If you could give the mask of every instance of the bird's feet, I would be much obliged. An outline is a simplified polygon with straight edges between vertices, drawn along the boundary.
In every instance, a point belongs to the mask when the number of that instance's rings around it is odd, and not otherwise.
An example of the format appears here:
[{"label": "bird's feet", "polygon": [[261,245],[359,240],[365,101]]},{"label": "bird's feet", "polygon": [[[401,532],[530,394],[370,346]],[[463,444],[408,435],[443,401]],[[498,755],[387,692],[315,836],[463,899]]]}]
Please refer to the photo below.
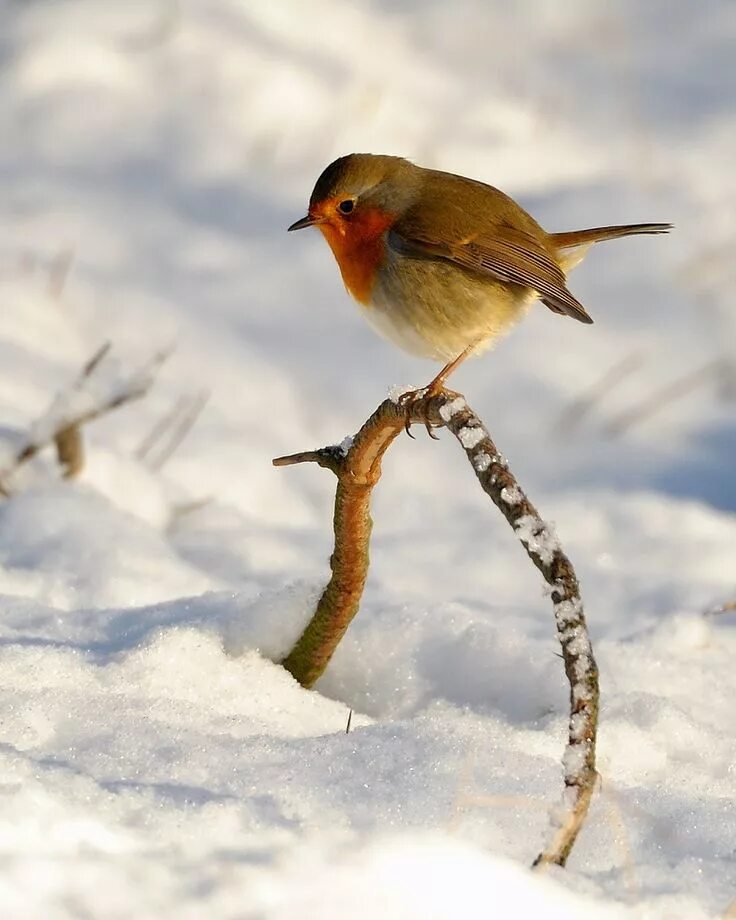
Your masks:
[{"label": "bird's feet", "polygon": [[429,436],[436,441],[440,439],[432,432],[432,424],[429,417],[429,403],[432,398],[441,394],[444,389],[444,381],[437,376],[427,387],[414,390],[410,390],[400,395],[397,400],[397,405],[405,411],[404,429],[409,437],[414,438],[410,430],[413,419],[418,417],[423,423]]},{"label": "bird's feet", "polygon": [[465,349],[452,360],[446,364],[427,386],[423,389],[407,391],[398,398],[398,405],[406,410],[405,431],[411,437],[410,427],[412,418],[420,407],[424,410],[421,416],[430,437],[439,440],[432,432],[428,412],[429,401],[443,392],[446,380],[457,368],[476,348],[483,340],[478,339],[472,341]]}]

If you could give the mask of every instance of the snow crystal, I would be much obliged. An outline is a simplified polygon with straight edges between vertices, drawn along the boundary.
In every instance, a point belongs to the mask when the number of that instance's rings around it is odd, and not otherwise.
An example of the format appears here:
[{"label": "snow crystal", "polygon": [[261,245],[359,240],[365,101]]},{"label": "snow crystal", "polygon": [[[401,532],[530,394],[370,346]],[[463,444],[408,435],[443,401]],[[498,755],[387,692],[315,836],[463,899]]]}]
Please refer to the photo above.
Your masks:
[{"label": "snow crystal", "polygon": [[474,456],[473,461],[474,468],[479,472],[484,472],[489,468],[492,462],[492,458],[487,452],[481,451]]},{"label": "snow crystal", "polygon": [[575,659],[573,666],[573,670],[577,680],[582,680],[587,676],[590,670],[590,660],[587,655],[583,655]]},{"label": "snow crystal", "polygon": [[591,652],[591,645],[586,632],[581,626],[576,626],[559,637],[566,645],[567,651],[574,656],[588,656]]},{"label": "snow crystal", "polygon": [[442,405],[439,410],[439,414],[445,422],[449,422],[453,415],[454,415],[466,408],[466,402],[464,398],[460,397],[456,397],[455,399]]},{"label": "snow crystal", "polygon": [[586,759],[588,751],[588,746],[584,743],[568,744],[563,756],[563,768],[567,779],[578,779],[582,774],[586,765]]},{"label": "snow crystal", "polygon": [[581,712],[576,712],[571,715],[569,728],[571,737],[577,741],[581,741],[584,737],[587,720],[585,713]]},{"label": "snow crystal", "polygon": [[579,597],[572,599],[568,599],[557,602],[553,604],[556,621],[561,629],[565,627],[570,621],[579,619],[583,611],[582,601]]},{"label": "snow crystal", "polygon": [[515,530],[520,539],[529,550],[539,556],[543,564],[547,565],[551,563],[554,557],[554,553],[559,549],[559,542],[551,526],[534,515],[521,515],[514,524]]},{"label": "snow crystal", "polygon": [[420,389],[412,385],[402,385],[394,384],[389,387],[388,392],[388,399],[397,405],[404,394],[412,392],[420,393]]},{"label": "snow crystal", "polygon": [[572,697],[574,702],[588,702],[591,698],[591,691],[583,680],[579,680],[573,684],[572,691]]},{"label": "snow crystal", "polygon": [[504,487],[501,491],[500,496],[502,501],[506,504],[512,506],[520,504],[523,500],[524,496],[518,486],[512,486],[510,487]]},{"label": "snow crystal", "polygon": [[338,450],[341,452],[343,456],[347,456],[354,442],[354,435],[346,435],[343,439],[338,446]]},{"label": "snow crystal", "polygon": [[[566,785],[558,802],[550,811],[550,823],[553,828],[559,828],[564,826],[567,822],[577,802],[578,796],[578,790],[575,785]],[[564,760],[565,755],[563,755],[563,764]]]},{"label": "snow crystal", "polygon": [[478,445],[486,436],[486,432],[482,426],[475,427],[465,426],[457,432],[457,436],[465,450],[470,450]]}]

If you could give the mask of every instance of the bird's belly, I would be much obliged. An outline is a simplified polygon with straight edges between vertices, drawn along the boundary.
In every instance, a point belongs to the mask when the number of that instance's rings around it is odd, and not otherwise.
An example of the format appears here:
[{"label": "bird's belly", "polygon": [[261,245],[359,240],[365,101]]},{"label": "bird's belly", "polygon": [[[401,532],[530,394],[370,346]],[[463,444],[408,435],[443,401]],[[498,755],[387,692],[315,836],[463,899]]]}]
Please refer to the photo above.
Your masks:
[{"label": "bird's belly", "polygon": [[502,283],[443,261],[391,256],[383,266],[372,289],[370,302],[362,311],[372,326],[381,334],[412,354],[444,361],[451,360],[472,344],[477,343],[476,353],[489,347],[522,317],[535,297],[534,293],[522,287]]}]

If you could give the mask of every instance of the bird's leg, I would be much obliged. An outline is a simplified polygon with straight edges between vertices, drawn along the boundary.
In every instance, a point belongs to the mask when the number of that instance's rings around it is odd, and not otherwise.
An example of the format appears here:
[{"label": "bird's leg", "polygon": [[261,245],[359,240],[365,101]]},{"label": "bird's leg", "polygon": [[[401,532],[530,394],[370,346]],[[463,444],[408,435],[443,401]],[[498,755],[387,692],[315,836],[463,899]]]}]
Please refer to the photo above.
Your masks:
[{"label": "bird's leg", "polygon": [[449,377],[459,366],[475,349],[483,339],[476,339],[469,344],[462,352],[444,366],[426,388],[425,397],[430,397],[438,395],[444,388],[444,384]]},{"label": "bird's leg", "polygon": [[[444,366],[440,371],[426,387],[418,390],[410,391],[401,395],[398,401],[399,405],[407,409],[405,424],[405,431],[411,437],[410,427],[411,421],[410,410],[413,403],[419,401],[426,401],[442,392],[446,381],[449,377],[459,366],[475,349],[483,339],[475,339],[462,352]],[[433,433],[427,414],[425,413],[424,422],[427,432],[432,439],[439,440]]]}]

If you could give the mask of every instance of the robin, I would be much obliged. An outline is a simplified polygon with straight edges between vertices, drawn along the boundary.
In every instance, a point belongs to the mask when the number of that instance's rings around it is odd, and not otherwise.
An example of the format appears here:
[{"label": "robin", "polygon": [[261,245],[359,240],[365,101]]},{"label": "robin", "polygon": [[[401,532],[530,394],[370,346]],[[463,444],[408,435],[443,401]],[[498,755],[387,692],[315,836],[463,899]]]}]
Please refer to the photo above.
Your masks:
[{"label": "robin", "polygon": [[484,350],[510,329],[537,298],[552,311],[588,324],[594,322],[586,310],[567,288],[566,275],[596,242],[630,235],[667,233],[670,223],[646,223],[548,234],[524,209],[502,191],[474,179],[417,166],[400,157],[352,153],[335,160],[322,172],[312,192],[307,216],[289,226],[289,231],[315,226],[322,232],[338,263],[346,287],[375,329],[410,353],[441,361],[445,364],[424,393],[437,394],[450,374],[467,356]]}]

